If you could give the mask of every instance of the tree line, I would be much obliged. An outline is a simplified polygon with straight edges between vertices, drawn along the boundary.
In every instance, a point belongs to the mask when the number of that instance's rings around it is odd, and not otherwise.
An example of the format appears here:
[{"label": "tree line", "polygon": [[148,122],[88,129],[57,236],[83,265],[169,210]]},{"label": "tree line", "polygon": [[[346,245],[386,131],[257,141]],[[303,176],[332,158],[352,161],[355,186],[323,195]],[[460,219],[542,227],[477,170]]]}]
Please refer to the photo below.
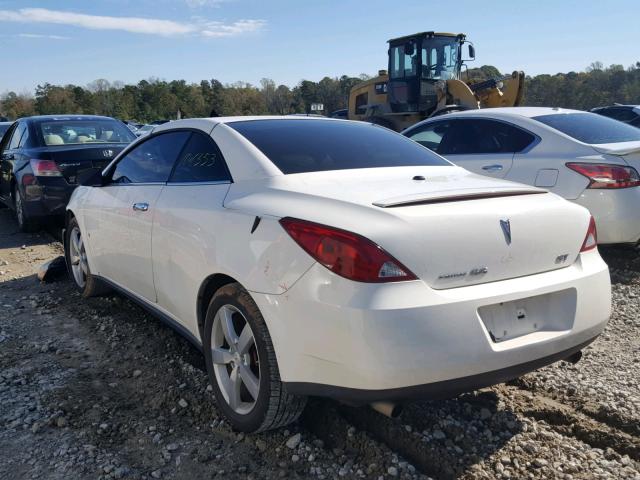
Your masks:
[{"label": "tree line", "polygon": [[126,85],[121,82],[110,82],[103,79],[97,80],[84,87],[76,85],[54,85],[47,83],[37,86],[33,95],[8,92],[0,97],[0,115],[13,119],[36,114],[97,114],[110,116],[125,120],[145,122],[161,119],[175,119],[179,111],[182,118],[211,116],[309,113],[312,103],[324,103],[325,112],[346,108],[349,92],[354,85],[369,77],[364,75],[357,77],[324,78],[318,82],[303,80],[293,88],[283,85],[277,85],[272,79],[263,78],[258,86],[242,82],[224,85],[216,79],[204,80],[199,83],[188,83],[183,80],[166,81],[158,79],[141,80],[137,85]]},{"label": "tree line", "polygon": [[[168,81],[157,79],[143,80],[133,85],[99,79],[86,86],[41,84],[36,87],[34,95],[8,92],[0,96],[0,114],[10,119],[39,114],[98,114],[143,122],[164,119],[211,116],[310,113],[311,103],[323,103],[325,114],[347,107],[349,92],[353,86],[371,77],[363,74],[358,77],[341,76],[336,78],[326,77],[319,81],[302,80],[293,88],[277,84],[272,80],[264,77],[258,86],[242,82],[223,84],[215,79],[192,83],[181,80]],[[626,69],[621,65],[604,66],[599,62],[594,62],[585,71],[531,76],[526,77],[524,104],[532,106],[549,106],[587,110],[594,107],[616,103],[640,104],[640,61]],[[493,65],[468,70],[462,77],[473,82],[503,76]]]}]

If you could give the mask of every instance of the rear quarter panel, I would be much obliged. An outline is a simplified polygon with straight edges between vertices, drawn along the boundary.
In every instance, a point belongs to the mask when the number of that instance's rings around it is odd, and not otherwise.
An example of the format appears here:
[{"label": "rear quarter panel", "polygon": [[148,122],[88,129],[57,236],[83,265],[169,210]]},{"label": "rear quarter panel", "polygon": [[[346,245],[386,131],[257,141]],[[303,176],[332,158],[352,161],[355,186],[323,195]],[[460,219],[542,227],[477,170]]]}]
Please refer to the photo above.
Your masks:
[{"label": "rear quarter panel", "polygon": [[[166,185],[158,201],[154,218],[152,249],[155,282],[159,306],[181,320],[194,335],[199,336],[197,321],[197,296],[203,282],[212,274],[225,274],[235,279],[251,292],[279,295],[287,291],[313,264],[314,260],[296,245],[280,225],[276,217],[223,208],[222,203],[230,186],[226,184],[214,185]],[[257,216],[259,218],[257,227],[253,229]]]}]

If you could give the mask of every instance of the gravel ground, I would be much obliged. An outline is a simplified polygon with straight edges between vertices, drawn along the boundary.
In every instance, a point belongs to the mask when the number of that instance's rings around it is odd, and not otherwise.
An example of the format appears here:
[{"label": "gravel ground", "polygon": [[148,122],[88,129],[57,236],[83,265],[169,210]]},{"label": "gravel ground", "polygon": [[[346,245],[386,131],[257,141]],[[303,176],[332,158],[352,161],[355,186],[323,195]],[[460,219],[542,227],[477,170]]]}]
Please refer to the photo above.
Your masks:
[{"label": "gravel ground", "polygon": [[258,435],[235,434],[217,412],[200,353],[182,338],[124,298],[113,296],[82,301],[67,280],[40,284],[33,273],[41,263],[61,254],[61,247],[48,234],[30,235],[18,233],[7,209],[0,213],[0,478],[103,479],[208,478],[464,478],[555,478],[574,479],[611,478],[640,479],[640,258],[634,250],[621,248],[602,251],[611,268],[614,285],[614,314],[605,334],[586,350],[582,361],[575,365],[559,363],[510,383],[444,401],[409,404],[400,418],[393,421],[367,408],[351,408],[325,400],[313,399],[299,422],[287,429]]}]

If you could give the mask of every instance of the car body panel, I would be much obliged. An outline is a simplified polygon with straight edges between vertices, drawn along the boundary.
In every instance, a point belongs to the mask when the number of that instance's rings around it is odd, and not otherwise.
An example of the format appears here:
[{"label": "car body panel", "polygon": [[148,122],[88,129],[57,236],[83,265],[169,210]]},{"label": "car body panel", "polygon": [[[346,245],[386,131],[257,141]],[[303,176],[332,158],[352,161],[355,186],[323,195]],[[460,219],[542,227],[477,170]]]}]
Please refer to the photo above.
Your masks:
[{"label": "car body panel", "polygon": [[609,158],[618,160],[622,160],[640,172],[640,142],[622,142],[624,143],[602,144],[594,145],[594,148],[598,151],[604,154]]},{"label": "car body panel", "polygon": [[514,153],[501,153],[499,154],[489,154],[467,155],[463,154],[447,155],[447,159],[455,164],[475,173],[497,178],[505,178],[512,167],[514,158]]},{"label": "car body panel", "polygon": [[[92,271],[118,284],[133,290],[146,299],[155,302],[156,296],[153,280],[151,235],[155,205],[163,185],[141,185],[136,188],[126,185],[115,185],[96,188],[81,187],[77,198],[82,198],[83,210],[91,213],[84,216],[83,228],[88,238],[89,264]],[[148,203],[149,211],[135,211],[133,207],[134,203]]]},{"label": "car body panel", "polygon": [[273,217],[262,215],[257,218],[254,212],[229,211],[222,206],[225,197],[232,184],[179,185],[168,184],[163,190],[157,203],[154,220],[152,249],[153,253],[154,281],[160,306],[174,315],[185,320],[186,326],[195,335],[199,334],[197,327],[197,294],[205,279],[212,274],[224,274],[242,281],[245,288],[252,292],[279,294],[286,292],[315,261],[295,244]]}]

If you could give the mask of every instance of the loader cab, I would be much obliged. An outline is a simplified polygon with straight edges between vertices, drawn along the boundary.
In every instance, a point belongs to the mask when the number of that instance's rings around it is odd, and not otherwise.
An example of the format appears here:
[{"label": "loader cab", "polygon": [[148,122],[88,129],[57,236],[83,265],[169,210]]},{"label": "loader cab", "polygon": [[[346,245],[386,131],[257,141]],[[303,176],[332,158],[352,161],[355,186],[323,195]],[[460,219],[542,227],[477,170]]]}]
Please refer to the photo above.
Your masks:
[{"label": "loader cab", "polygon": [[[390,40],[388,73],[389,77],[388,86],[389,102],[393,113],[430,113],[438,106],[438,82],[454,79],[459,79],[463,62],[462,47],[465,42],[465,34],[454,34],[426,32]],[[469,57],[475,56],[473,45],[469,44]]]}]

